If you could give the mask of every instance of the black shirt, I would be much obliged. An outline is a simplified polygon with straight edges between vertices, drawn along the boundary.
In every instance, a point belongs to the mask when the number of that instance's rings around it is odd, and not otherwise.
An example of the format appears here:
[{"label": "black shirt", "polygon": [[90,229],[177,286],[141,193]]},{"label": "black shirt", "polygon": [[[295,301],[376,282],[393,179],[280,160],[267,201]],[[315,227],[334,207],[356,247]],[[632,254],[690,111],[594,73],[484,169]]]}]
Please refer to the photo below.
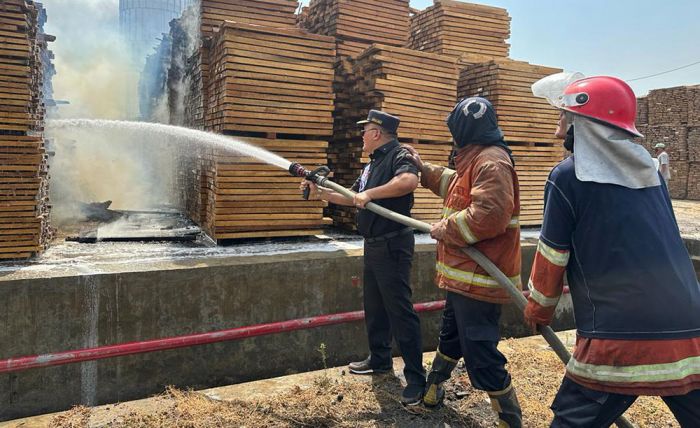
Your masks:
[{"label": "black shirt", "polygon": [[[414,163],[406,157],[409,153],[396,139],[376,149],[370,156],[371,161],[365,168],[362,174],[356,181],[352,187],[353,191],[360,192],[386,184],[396,176],[407,172],[418,175],[418,170]],[[364,238],[376,237],[405,228],[406,226],[385,218],[366,209],[359,209],[356,217],[358,231]],[[403,215],[409,216],[414,200],[412,192],[400,197],[376,200],[371,202]]]}]

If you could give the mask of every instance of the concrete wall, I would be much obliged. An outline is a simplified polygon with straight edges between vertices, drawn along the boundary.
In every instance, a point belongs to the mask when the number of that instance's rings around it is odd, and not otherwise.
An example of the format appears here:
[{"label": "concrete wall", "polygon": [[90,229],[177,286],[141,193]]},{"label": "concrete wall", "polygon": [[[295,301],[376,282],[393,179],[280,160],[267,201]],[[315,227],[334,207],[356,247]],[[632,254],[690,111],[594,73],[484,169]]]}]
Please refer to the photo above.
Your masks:
[{"label": "concrete wall", "polygon": [[[219,259],[194,259],[185,263],[154,266],[123,266],[123,271],[97,274],[53,276],[44,274],[28,279],[9,274],[0,280],[0,345],[0,359],[175,336],[362,309],[361,288],[353,286],[352,276],[362,276],[362,251],[344,251]],[[329,366],[346,364],[349,360],[365,358],[367,352],[364,322],[348,324],[229,342],[0,375],[0,421],[66,409],[78,404],[92,405],[134,399],[162,392],[165,386],[204,388],[321,368],[323,363],[318,349],[321,342],[326,345]],[[414,302],[442,300],[444,294],[433,285],[434,265],[434,245],[417,246],[413,272]],[[421,315],[425,350],[435,350],[440,312]],[[513,308],[505,308],[502,319],[504,336],[526,335],[520,314]],[[573,327],[569,298],[562,301],[557,328]],[[534,245],[524,245],[523,265],[529,269],[534,252]]]}]

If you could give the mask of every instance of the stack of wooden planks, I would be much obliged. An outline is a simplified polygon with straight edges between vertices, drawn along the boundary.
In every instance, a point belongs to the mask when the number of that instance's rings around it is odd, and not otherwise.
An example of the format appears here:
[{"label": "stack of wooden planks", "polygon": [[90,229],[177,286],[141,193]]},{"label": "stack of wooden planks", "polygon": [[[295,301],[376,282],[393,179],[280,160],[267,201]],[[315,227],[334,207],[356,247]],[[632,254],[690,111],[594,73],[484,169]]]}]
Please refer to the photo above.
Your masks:
[{"label": "stack of wooden planks", "polygon": [[297,0],[200,0],[201,14],[201,33],[203,39],[214,36],[219,26],[225,21],[233,21],[271,27],[281,27],[286,28],[294,26],[296,21],[295,13],[298,6]]},{"label": "stack of wooden planks", "polygon": [[[289,175],[287,171],[274,166],[263,164],[257,159],[216,152],[213,157],[210,171],[206,174],[205,213],[204,227],[214,239],[219,241],[229,239],[282,237],[315,235],[323,233],[323,226],[330,224],[332,220],[323,216],[323,209],[327,204],[322,201],[303,201],[299,188],[300,179]],[[298,162],[310,169],[326,164],[327,141],[273,139],[265,138],[235,137],[235,139],[266,149],[294,162]]]},{"label": "stack of wooden planks", "polygon": [[[350,186],[360,174],[363,166],[369,159],[362,151],[362,140],[356,122],[365,118],[370,109],[381,110],[400,117],[399,139],[414,145],[429,162],[446,165],[451,151],[451,136],[445,124],[445,119],[455,105],[457,75],[456,58],[383,45],[376,44],[369,47],[355,59],[346,58],[336,70],[336,91],[338,98],[335,115],[334,139],[329,151],[329,165],[334,173],[334,178],[339,184]],[[424,188],[416,192],[416,200],[413,211],[414,217],[424,221],[435,221],[440,217],[442,201]],[[331,206],[331,214],[336,224],[348,228],[354,228],[354,209],[340,206]]]},{"label": "stack of wooden planks", "polygon": [[29,258],[45,249],[52,234],[48,221],[49,210],[48,195],[48,168],[43,136],[44,107],[42,89],[44,84],[43,71],[47,65],[41,61],[52,58],[46,51],[48,41],[53,39],[40,31],[38,17],[43,11],[41,5],[26,0],[4,0],[0,5],[0,259],[18,259]]},{"label": "stack of wooden planks", "polygon": [[561,71],[560,69],[535,65],[506,59],[496,59],[485,63],[472,65],[461,70],[458,91],[458,97],[481,96],[490,100],[497,112],[500,126],[504,133],[507,142],[513,151],[520,183],[521,195],[521,225],[540,225],[542,217],[544,184],[551,169],[564,158],[565,154],[561,141],[553,136],[558,120],[558,111],[543,99],[535,97],[531,91],[531,85],[541,78]]},{"label": "stack of wooden planks", "polygon": [[[202,0],[185,11],[170,31],[174,46],[186,46],[186,48],[175,51],[172,64],[176,69],[184,64],[184,76],[174,76],[186,84],[177,89],[185,93],[173,98],[181,99],[184,106],[184,117],[182,121],[185,126],[201,129],[205,128],[207,122],[206,111],[210,75],[209,66],[210,60],[209,56],[212,39],[217,35],[220,26],[226,21],[231,21],[275,28],[289,28],[295,26],[298,2],[294,0]],[[199,27],[195,35],[192,31],[192,27]]]},{"label": "stack of wooden planks", "polygon": [[239,132],[273,133],[312,136],[330,136],[332,132],[333,93],[332,89],[335,55],[333,38],[309,33],[297,28],[271,28],[230,22],[226,22],[221,27],[211,49],[211,74],[207,109],[210,128],[220,133]]},{"label": "stack of wooden planks", "polygon": [[332,36],[336,37],[338,56],[354,56],[362,52],[371,44],[377,42],[387,45],[401,47],[406,46],[408,40],[410,8],[408,0],[311,0],[308,7],[304,7],[298,19],[298,25],[314,33]]},{"label": "stack of wooden planks", "polygon": [[205,112],[205,106],[207,98],[209,67],[209,49],[207,44],[204,44],[198,48],[194,54],[187,59],[185,70],[185,80],[186,88],[184,96],[182,97],[184,106],[184,125],[191,128],[200,129],[204,129],[206,121]]},{"label": "stack of wooden planks", "polygon": [[[206,91],[206,128],[256,145],[310,168],[326,164],[327,139],[333,133],[333,66],[335,59],[335,46],[332,37],[312,34],[296,27],[274,28],[225,21],[221,26],[211,45],[209,85]],[[321,232],[321,227],[331,221],[323,217],[324,202],[304,202],[298,189],[299,179],[291,177],[286,171],[250,158],[216,152],[203,156],[202,196],[202,225],[215,240],[264,237],[313,235]]]},{"label": "stack of wooden planks", "polygon": [[510,45],[506,41],[510,36],[510,17],[505,9],[488,6],[449,0],[434,0],[434,5],[412,16],[411,21],[409,47],[413,49],[447,55],[460,56],[466,55],[466,63],[473,63],[482,62],[495,57],[508,57]]},{"label": "stack of wooden planks", "polygon": [[638,141],[655,157],[654,146],[659,143],[664,143],[669,156],[671,177],[668,187],[671,197],[677,199],[686,199],[700,200],[700,85],[693,86],[682,86],[652,90],[648,95],[637,100],[638,110],[637,120],[639,129],[645,136]]}]

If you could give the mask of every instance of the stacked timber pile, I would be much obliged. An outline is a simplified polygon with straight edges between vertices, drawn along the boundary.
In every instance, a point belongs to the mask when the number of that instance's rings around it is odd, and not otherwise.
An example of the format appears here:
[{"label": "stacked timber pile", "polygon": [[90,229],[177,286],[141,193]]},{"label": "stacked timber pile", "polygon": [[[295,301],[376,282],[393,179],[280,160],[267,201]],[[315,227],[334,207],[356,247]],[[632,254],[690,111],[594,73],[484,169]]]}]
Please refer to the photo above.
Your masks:
[{"label": "stacked timber pile", "polygon": [[0,259],[29,258],[45,249],[52,234],[49,224],[48,177],[48,168],[43,136],[44,107],[42,90],[44,86],[43,70],[51,68],[41,60],[51,59],[51,55],[46,52],[51,37],[41,33],[38,18],[43,11],[40,5],[26,0],[4,0],[0,5],[0,118]]},{"label": "stacked timber pile", "polygon": [[214,36],[217,29],[224,21],[232,21],[253,24],[262,26],[288,28],[294,26],[296,22],[296,17],[295,13],[298,6],[297,0],[201,0],[201,33],[203,39]]},{"label": "stacked timber pile", "polygon": [[654,146],[658,143],[664,143],[670,160],[671,179],[669,183],[669,190],[671,197],[678,199],[686,199],[700,200],[700,86],[683,86],[653,90],[645,97],[638,99],[638,113],[637,118],[641,131],[645,136],[639,142],[654,156]]},{"label": "stacked timber pile", "polygon": [[362,52],[371,44],[377,42],[387,45],[401,47],[406,46],[408,40],[410,8],[408,0],[311,0],[308,7],[304,8],[298,19],[298,25],[314,33],[336,37],[338,57],[354,56]]},{"label": "stacked timber pile", "polygon": [[[210,129],[266,148],[294,162],[299,162],[308,167],[326,164],[327,137],[332,134],[333,86],[335,51],[334,40],[330,37],[308,33],[300,28],[273,28],[239,23],[225,22],[212,43],[210,61],[211,72],[207,98],[207,124]],[[286,171],[250,158],[213,153],[210,170],[206,174],[205,228],[214,239],[309,235],[321,233],[321,227],[331,222],[323,217],[323,203],[302,202],[298,187],[298,179],[290,180],[285,177]]]},{"label": "stacked timber pile", "polygon": [[328,136],[332,134],[333,74],[333,64],[335,57],[333,40],[328,37],[312,34],[296,28],[269,28],[238,23],[226,22],[220,29],[211,51],[211,80],[209,89],[207,110],[211,128],[217,132],[249,132]]},{"label": "stacked timber pile", "polygon": [[199,129],[207,128],[206,107],[208,98],[209,78],[209,52],[212,40],[218,32],[221,25],[226,21],[231,21],[278,28],[289,28],[294,26],[296,21],[295,11],[298,5],[297,0],[237,0],[233,1],[213,0],[202,0],[187,9],[180,18],[172,22],[170,34],[173,46],[173,55],[169,79],[171,110],[180,110],[171,122]]},{"label": "stacked timber pile", "polygon": [[531,85],[540,78],[562,71],[558,69],[505,59],[497,59],[485,63],[468,66],[461,71],[458,89],[459,98],[474,96],[481,96],[490,100],[494,106],[499,118],[499,124],[505,135],[506,140],[513,152],[520,183],[521,206],[520,225],[540,225],[542,218],[544,185],[550,170],[565,157],[561,141],[553,136],[558,120],[558,111],[543,99],[535,97],[531,91]]},{"label": "stacked timber pile", "polygon": [[[327,204],[322,201],[306,201],[302,199],[299,189],[299,178],[293,177],[284,169],[263,164],[258,159],[218,152],[214,154],[212,169],[206,176],[208,191],[206,192],[207,216],[205,227],[213,238],[217,240],[271,237],[309,236],[323,233],[322,227],[331,223],[330,219],[323,217],[323,209]],[[298,162],[308,167],[325,164],[328,143],[324,141],[237,137],[238,140],[266,149],[294,162]]]},{"label": "stacked timber pile", "polygon": [[[333,142],[329,150],[329,165],[334,174],[334,180],[345,186],[350,186],[360,174],[363,166],[369,159],[362,151],[362,139],[356,122],[365,118],[370,109],[382,110],[400,118],[399,136],[401,141],[410,142],[418,149],[425,160],[436,164],[447,165],[452,146],[450,133],[445,124],[445,119],[454,106],[456,95],[457,71],[456,58],[383,45],[372,45],[354,60],[346,58],[341,67],[336,69],[336,91],[338,99],[336,106]],[[435,221],[439,219],[442,201],[424,188],[415,192],[416,200],[412,213],[415,218],[424,221]],[[355,209],[347,207],[331,206],[331,214],[335,224],[348,228],[354,228]]]},{"label": "stacked timber pile", "polygon": [[[687,134],[688,158],[688,176],[687,193],[686,198],[692,200],[700,200],[700,121],[696,121],[694,126],[689,126]],[[694,92],[696,97],[700,97],[700,86],[695,88]],[[693,114],[700,115],[700,111],[696,110]]]},{"label": "stacked timber pile", "polygon": [[184,111],[184,126],[197,129],[204,129],[205,125],[205,106],[207,98],[207,86],[209,71],[209,50],[208,45],[204,44],[198,48],[194,54],[187,59],[185,67],[185,77],[186,91],[183,97]]},{"label": "stacked timber pile", "polygon": [[[319,35],[311,35],[295,27],[297,0],[250,0],[234,1],[202,0],[200,7],[188,10],[179,21],[180,30],[199,25],[199,31],[193,39],[191,31],[173,31],[173,46],[183,46],[173,58],[173,77],[185,91],[182,96],[183,124],[190,127],[232,135],[241,140],[250,139],[257,145],[271,148],[293,161],[298,161],[309,167],[326,163],[327,138],[332,134],[334,39]],[[187,212],[216,240],[243,238],[318,234],[329,219],[323,219],[323,203],[307,203],[305,210],[301,205],[298,184],[291,186],[283,171],[255,160],[198,147],[180,160],[179,191]],[[270,177],[270,183],[254,186],[250,177]],[[292,207],[285,214],[284,206]]]},{"label": "stacked timber pile", "polygon": [[415,14],[411,19],[410,36],[408,46],[413,49],[453,56],[463,57],[465,63],[477,63],[500,57],[508,57],[510,45],[506,41],[510,36],[510,17],[505,9],[457,1],[445,0],[435,0],[434,5]]}]

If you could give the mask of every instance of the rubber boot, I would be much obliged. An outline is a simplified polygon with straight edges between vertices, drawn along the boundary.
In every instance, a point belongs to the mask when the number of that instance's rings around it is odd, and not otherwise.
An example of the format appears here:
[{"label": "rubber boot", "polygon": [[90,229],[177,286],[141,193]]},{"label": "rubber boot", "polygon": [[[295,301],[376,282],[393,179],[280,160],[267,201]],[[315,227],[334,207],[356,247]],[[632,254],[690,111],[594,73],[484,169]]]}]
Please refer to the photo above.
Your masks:
[{"label": "rubber boot", "polygon": [[437,351],[431,367],[431,370],[428,375],[423,401],[424,405],[428,407],[435,407],[442,403],[445,393],[442,383],[449,379],[453,370],[456,366],[458,361],[447,356]]},{"label": "rubber boot", "polygon": [[522,428],[522,414],[515,390],[512,385],[501,391],[493,392],[488,393],[491,401],[492,407],[498,414],[499,418],[499,428]]}]

